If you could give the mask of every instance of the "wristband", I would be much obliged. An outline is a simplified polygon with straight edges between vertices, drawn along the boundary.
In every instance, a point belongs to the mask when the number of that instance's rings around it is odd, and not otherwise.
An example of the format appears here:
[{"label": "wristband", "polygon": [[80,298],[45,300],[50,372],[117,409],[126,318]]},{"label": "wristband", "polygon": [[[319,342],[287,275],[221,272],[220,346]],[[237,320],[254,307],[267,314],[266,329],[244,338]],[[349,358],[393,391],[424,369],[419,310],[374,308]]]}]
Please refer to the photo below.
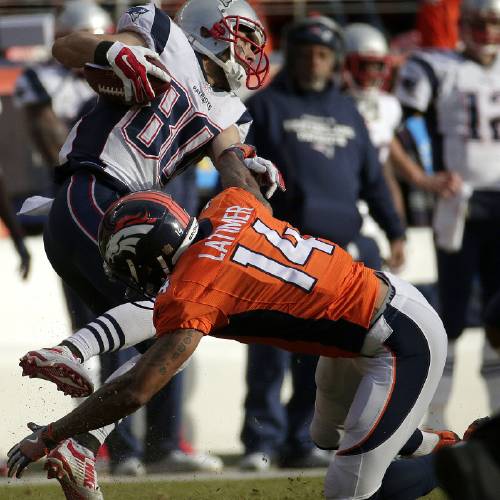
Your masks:
[{"label": "wristband", "polygon": [[94,53],[94,63],[101,66],[111,66],[106,56],[108,51],[113,44],[113,42],[109,41],[101,41],[96,47]]},{"label": "wristband", "polygon": [[52,423],[46,426],[44,430],[42,430],[41,434],[41,438],[46,446],[48,450],[49,450],[55,447],[60,442],[53,438],[53,436]]},{"label": "wristband", "polygon": [[223,150],[223,153],[232,152],[236,154],[241,161],[248,158],[252,158],[256,156],[256,148],[250,145],[246,144],[235,144]]}]

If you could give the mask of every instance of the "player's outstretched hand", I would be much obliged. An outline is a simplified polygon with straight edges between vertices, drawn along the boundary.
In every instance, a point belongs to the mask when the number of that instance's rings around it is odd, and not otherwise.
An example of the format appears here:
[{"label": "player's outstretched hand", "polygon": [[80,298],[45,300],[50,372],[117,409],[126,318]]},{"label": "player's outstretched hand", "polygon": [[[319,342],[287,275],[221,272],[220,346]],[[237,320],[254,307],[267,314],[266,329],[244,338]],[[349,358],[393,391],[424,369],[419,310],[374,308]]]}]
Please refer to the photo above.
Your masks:
[{"label": "player's outstretched hand", "polygon": [[51,431],[50,426],[40,426],[31,422],[26,425],[33,432],[10,449],[8,453],[8,476],[20,478],[24,472],[25,468],[30,464],[38,460],[44,456],[53,448],[58,444],[51,438]]},{"label": "player's outstretched hand", "polygon": [[247,158],[243,160],[248,169],[259,175],[259,184],[267,187],[265,195],[267,199],[270,199],[278,187],[282,192],[286,191],[285,181],[279,169],[270,161],[258,156]]},{"label": "player's outstretched hand", "polygon": [[149,58],[159,61],[159,56],[153,51],[147,48],[139,46],[129,46],[117,41],[113,43],[106,53],[106,57],[114,72],[123,81],[126,102],[131,102],[134,96],[137,103],[145,103],[154,99],[155,93],[148,78],[148,74],[152,75],[161,80],[167,82],[171,80],[168,74],[156,65],[148,61]]}]

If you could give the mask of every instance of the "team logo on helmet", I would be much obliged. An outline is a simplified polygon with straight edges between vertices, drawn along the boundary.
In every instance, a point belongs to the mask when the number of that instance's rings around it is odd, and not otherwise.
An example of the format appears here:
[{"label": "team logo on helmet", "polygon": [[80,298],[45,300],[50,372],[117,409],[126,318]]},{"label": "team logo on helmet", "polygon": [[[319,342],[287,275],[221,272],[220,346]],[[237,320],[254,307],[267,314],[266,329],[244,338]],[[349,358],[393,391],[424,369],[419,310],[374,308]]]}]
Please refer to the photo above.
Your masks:
[{"label": "team logo on helmet", "polygon": [[140,16],[147,13],[148,9],[144,7],[133,7],[129,9],[128,8],[127,13],[131,18],[134,23]]},{"label": "team logo on helmet", "polygon": [[219,0],[220,2],[224,7],[224,8],[228,8],[234,0]]},{"label": "team logo on helmet", "polygon": [[153,228],[153,224],[135,224],[131,226],[124,226],[111,235],[105,250],[105,259],[109,262],[113,262],[117,256],[121,256],[124,252],[128,252],[134,255],[136,255],[137,244],[143,236],[149,233]]}]

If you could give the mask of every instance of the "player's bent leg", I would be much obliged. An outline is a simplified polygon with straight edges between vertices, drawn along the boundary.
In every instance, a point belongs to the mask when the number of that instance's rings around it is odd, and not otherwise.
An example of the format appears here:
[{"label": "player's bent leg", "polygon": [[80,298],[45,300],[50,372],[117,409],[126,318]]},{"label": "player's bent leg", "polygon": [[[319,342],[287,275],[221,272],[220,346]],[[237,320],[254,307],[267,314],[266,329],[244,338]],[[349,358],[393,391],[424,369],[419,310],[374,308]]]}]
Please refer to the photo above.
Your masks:
[{"label": "player's bent leg", "polygon": [[[335,456],[330,464],[325,482],[325,496],[329,499],[351,498],[360,500],[372,497],[381,487],[383,481],[392,479],[390,475],[385,477],[392,461],[414,432],[424,415],[442,373],[446,355],[446,335],[439,317],[415,288],[390,275],[390,280],[396,292],[382,315],[368,333],[362,352],[366,357],[357,358],[355,362],[363,376],[345,422],[345,435]],[[420,496],[429,492],[421,490]]]},{"label": "player's bent leg", "polygon": [[361,378],[361,374],[357,369],[352,359],[344,358],[334,358],[320,357],[317,364],[315,377],[316,385],[316,396],[314,416],[310,428],[310,432],[313,442],[321,449],[333,450],[337,448],[344,434],[344,423]]},{"label": "player's bent leg", "polygon": [[19,364],[23,370],[22,375],[32,378],[38,378],[50,381],[56,385],[58,390],[72,397],[85,397],[92,393],[94,388],[90,373],[72,353],[68,347],[64,346],[57,346],[52,348],[45,348],[34,351],[30,351],[21,358]]},{"label": "player's bent leg", "polygon": [[85,397],[93,392],[93,384],[91,380],[89,371],[85,369],[82,363],[96,355],[132,346],[137,344],[154,336],[154,329],[152,321],[152,303],[147,301],[122,304],[108,311],[66,339],[58,346],[29,352],[21,358],[20,365],[23,369],[23,375],[32,378],[41,378],[53,382],[59,390],[73,397]]},{"label": "player's bent leg", "polygon": [[63,341],[62,345],[67,345],[72,351],[78,353],[83,362],[94,356],[130,347],[153,337],[155,333],[153,323],[153,303],[149,300],[139,302],[127,302],[111,309]]}]

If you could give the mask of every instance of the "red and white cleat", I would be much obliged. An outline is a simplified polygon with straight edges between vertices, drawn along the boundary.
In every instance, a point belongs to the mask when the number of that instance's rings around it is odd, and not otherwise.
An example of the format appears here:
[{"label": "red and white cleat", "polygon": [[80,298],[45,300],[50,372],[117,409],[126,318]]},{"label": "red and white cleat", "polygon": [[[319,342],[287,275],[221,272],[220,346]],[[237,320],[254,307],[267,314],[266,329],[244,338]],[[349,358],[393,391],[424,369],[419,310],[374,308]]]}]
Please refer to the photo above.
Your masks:
[{"label": "red and white cleat", "polygon": [[56,478],[59,482],[67,500],[101,500],[104,498],[100,489],[97,483],[97,478],[95,468],[95,459],[92,453],[84,447],[72,439],[67,439],[61,443],[48,454],[44,468],[48,473],[47,475],[49,479]]},{"label": "red and white cleat", "polygon": [[19,364],[23,370],[22,375],[32,378],[38,378],[47,380],[53,382],[57,387],[57,389],[72,397],[84,397],[90,395],[93,391],[93,384],[90,378],[89,373],[67,347],[63,346],[58,346],[51,348],[46,348],[29,352],[22,357]]}]

